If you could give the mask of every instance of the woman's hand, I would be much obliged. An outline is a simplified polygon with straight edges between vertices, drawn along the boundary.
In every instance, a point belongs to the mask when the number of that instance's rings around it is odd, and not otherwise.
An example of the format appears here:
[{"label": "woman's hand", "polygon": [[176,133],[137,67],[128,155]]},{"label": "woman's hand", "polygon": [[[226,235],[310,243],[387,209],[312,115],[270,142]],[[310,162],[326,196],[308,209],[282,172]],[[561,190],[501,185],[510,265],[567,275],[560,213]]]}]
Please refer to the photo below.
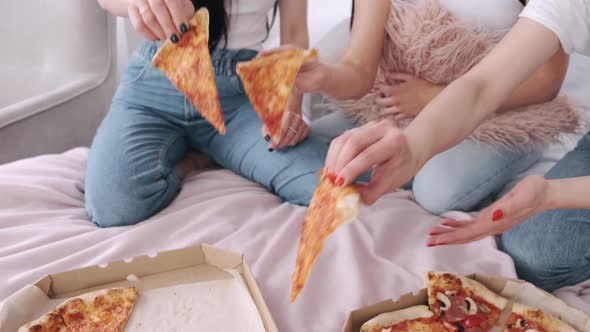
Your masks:
[{"label": "woman's hand", "polygon": [[498,235],[510,229],[521,222],[540,212],[550,209],[549,198],[549,181],[540,176],[529,176],[521,181],[514,189],[503,197],[498,201],[482,211],[474,220],[465,222],[448,219],[443,220],[441,224],[447,227],[436,226],[431,229],[430,237],[427,243],[428,246],[434,246],[452,244],[460,244],[475,241],[490,235]]},{"label": "woman's hand", "polygon": [[149,40],[164,40],[169,37],[173,43],[178,42],[180,35],[187,32],[189,28],[187,21],[195,12],[195,8],[190,0],[129,0],[128,9],[128,15],[135,30]]},{"label": "woman's hand", "polygon": [[[289,98],[286,109],[283,115],[280,137],[279,142],[271,142],[269,146],[269,150],[281,149],[287,146],[295,146],[309,135],[310,129],[303,119],[302,114],[302,96],[295,90]],[[267,129],[264,125],[261,131],[266,141],[270,141],[270,137]]]},{"label": "woman's hand", "polygon": [[389,76],[393,79],[401,83],[390,85],[377,85],[380,92],[380,97],[376,99],[376,103],[384,108],[388,113],[393,114],[395,119],[399,120],[416,117],[429,102],[433,99],[443,90],[444,86],[435,85],[425,80],[403,73],[396,73]]},{"label": "woman's hand", "polygon": [[357,186],[363,201],[367,204],[372,204],[384,194],[400,187],[415,175],[422,163],[418,158],[406,134],[390,120],[381,120],[383,121],[369,123],[361,127],[350,130],[332,141],[326,160],[326,167],[330,175],[336,176],[336,185],[343,185],[351,183],[359,176],[369,169],[374,168],[373,174],[370,183]]}]

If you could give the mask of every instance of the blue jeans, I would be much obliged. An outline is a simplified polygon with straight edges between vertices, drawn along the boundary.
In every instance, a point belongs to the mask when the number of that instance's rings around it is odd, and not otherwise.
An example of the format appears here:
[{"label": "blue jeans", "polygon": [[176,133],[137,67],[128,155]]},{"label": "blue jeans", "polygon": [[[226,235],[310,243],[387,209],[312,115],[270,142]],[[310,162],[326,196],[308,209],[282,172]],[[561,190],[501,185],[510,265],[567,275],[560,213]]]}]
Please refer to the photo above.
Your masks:
[{"label": "blue jeans", "polygon": [[[522,153],[505,150],[476,142],[467,140],[454,147],[433,157],[416,175],[411,183],[405,185],[406,189],[412,188],[416,202],[429,212],[438,215],[452,210],[471,211],[478,209],[492,197],[503,189],[505,185],[536,162],[540,156],[539,152]],[[356,124],[339,113],[332,113],[313,122],[311,126],[313,131],[317,134],[323,134],[320,138],[326,143],[347,129],[355,128]]]},{"label": "blue jeans", "polygon": [[227,128],[226,136],[218,134],[214,129],[160,71],[152,66],[150,62],[160,44],[156,42],[144,42],[133,54],[112,102],[111,108],[97,132],[93,142],[88,160],[85,186],[86,208],[92,221],[102,227],[129,225],[145,220],[168,206],[181,189],[181,178],[176,167],[189,149],[195,149],[208,155],[220,165],[262,185],[286,200],[296,204],[308,205],[318,183],[317,172],[324,165],[327,148],[326,144],[311,136],[295,147],[269,152],[267,143],[261,135],[261,122],[253,110],[235,70],[236,62],[249,60],[257,54],[251,50],[216,50],[211,55],[218,90]]},{"label": "blue jeans", "polygon": [[[519,277],[529,281],[550,292],[562,287],[579,283],[590,278],[590,209],[561,209],[541,213],[530,218],[502,235],[501,240],[501,248],[513,258]],[[551,169],[546,173],[545,178],[550,179],[556,179],[586,176],[590,176],[590,132],[578,142],[577,147],[566,155]]]}]

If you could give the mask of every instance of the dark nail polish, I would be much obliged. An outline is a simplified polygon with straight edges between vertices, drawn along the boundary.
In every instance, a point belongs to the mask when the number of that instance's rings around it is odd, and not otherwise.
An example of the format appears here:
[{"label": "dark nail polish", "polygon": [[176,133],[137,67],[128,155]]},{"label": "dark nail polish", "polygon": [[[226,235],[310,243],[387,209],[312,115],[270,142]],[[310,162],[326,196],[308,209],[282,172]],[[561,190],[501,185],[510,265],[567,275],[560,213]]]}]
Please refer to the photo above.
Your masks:
[{"label": "dark nail polish", "polygon": [[271,148],[268,149],[269,152],[273,152],[275,150]]},{"label": "dark nail polish", "polygon": [[179,40],[178,36],[176,34],[172,34],[170,38],[171,42],[173,43],[177,43]]},{"label": "dark nail polish", "polygon": [[267,135],[264,137],[265,141],[269,142],[270,141],[270,137],[271,136]]},{"label": "dark nail polish", "polygon": [[180,24],[180,30],[183,34],[187,32],[188,32],[188,27],[185,23],[181,23],[183,24]]},{"label": "dark nail polish", "polygon": [[504,214],[502,210],[495,210],[492,215],[492,221],[497,221],[503,218]]}]

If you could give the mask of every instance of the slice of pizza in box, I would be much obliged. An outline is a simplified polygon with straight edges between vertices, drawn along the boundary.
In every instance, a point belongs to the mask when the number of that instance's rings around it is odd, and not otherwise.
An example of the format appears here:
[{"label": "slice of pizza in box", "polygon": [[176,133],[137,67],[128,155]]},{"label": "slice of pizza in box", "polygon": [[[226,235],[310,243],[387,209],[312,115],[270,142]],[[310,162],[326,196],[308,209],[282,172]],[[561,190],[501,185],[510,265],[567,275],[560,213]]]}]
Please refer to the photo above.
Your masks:
[{"label": "slice of pizza in box", "polygon": [[0,303],[0,331],[67,331],[71,330],[90,331],[100,330],[119,331],[191,331],[198,325],[202,331],[231,331],[276,332],[277,328],[253,276],[242,255],[215,248],[207,245],[162,252],[155,255],[140,256],[132,259],[46,276],[33,285],[27,286]]},{"label": "slice of pizza in box", "polygon": [[576,331],[585,332],[590,331],[590,317],[581,311],[569,306],[561,300],[525,281],[474,274],[466,277],[444,272],[426,272],[425,277],[426,287],[414,294],[406,294],[396,301],[388,300],[355,310],[350,312],[341,332],[392,332],[396,331],[415,332],[429,331],[434,332],[486,332],[490,331],[513,332],[533,331],[538,332],[571,332]]}]

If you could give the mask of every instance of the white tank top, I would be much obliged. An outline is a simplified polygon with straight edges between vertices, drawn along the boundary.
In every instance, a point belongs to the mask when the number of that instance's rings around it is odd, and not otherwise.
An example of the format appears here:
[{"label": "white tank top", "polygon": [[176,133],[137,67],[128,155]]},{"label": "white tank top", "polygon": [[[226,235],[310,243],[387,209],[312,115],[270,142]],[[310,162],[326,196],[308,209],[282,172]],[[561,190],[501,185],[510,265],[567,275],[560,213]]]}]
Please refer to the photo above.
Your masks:
[{"label": "white tank top", "polygon": [[[227,49],[245,49],[261,50],[263,42],[267,35],[267,22],[270,23],[269,13],[273,7],[275,0],[232,0],[230,9],[230,0],[225,0],[226,10],[230,10]],[[223,39],[219,45],[224,45]]]},{"label": "white tank top", "polygon": [[440,0],[441,4],[443,5],[457,17],[469,23],[491,31],[505,30],[511,28],[518,19],[518,17],[523,8],[522,4],[516,0],[486,0],[482,1],[466,0]]}]

